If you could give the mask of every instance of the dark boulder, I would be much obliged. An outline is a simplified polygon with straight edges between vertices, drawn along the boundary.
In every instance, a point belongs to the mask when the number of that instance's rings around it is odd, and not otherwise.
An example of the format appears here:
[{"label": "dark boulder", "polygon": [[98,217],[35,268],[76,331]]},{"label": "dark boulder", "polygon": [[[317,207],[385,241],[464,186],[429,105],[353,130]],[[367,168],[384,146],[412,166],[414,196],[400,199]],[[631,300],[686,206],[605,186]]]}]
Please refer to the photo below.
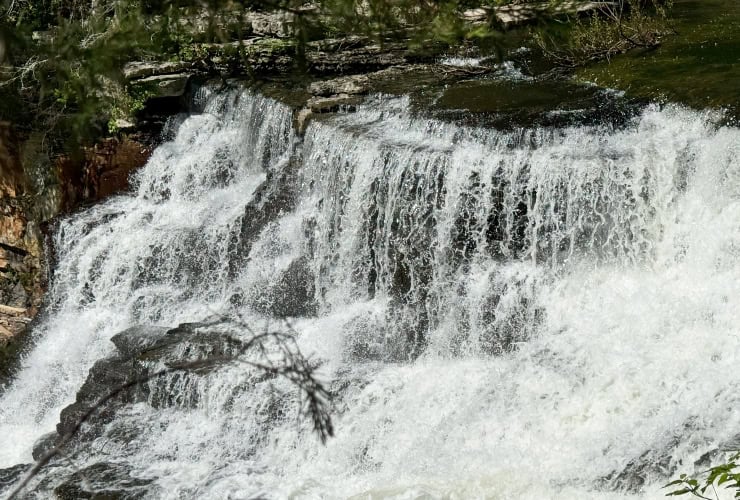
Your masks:
[{"label": "dark boulder", "polygon": [[130,500],[142,498],[151,494],[151,484],[152,480],[134,477],[132,476],[128,467],[122,464],[107,462],[100,462],[75,472],[68,477],[65,481],[54,489],[55,496],[61,500],[93,499],[98,500]]},{"label": "dark boulder", "polygon": [[120,355],[125,358],[133,358],[152,346],[168,332],[168,328],[161,327],[139,326],[135,326],[113,336],[111,340],[116,347]]},{"label": "dark boulder", "polygon": [[30,470],[33,464],[20,464],[0,470],[0,493],[4,493],[9,492],[11,486],[20,480],[28,470]]},{"label": "dark boulder", "polygon": [[56,447],[59,441],[59,435],[55,432],[51,432],[44,435],[36,441],[33,447],[32,454],[34,460],[38,461]]}]

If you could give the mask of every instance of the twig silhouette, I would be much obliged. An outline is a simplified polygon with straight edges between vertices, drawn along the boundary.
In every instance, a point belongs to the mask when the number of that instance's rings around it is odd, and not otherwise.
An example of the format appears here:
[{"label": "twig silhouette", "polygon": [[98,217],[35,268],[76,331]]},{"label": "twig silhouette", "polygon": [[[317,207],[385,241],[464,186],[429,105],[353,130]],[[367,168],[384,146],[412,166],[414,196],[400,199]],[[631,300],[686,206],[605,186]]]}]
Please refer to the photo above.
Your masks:
[{"label": "twig silhouette", "polygon": [[[315,431],[323,444],[334,434],[333,424],[331,418],[331,395],[315,377],[317,366],[301,353],[295,341],[295,331],[289,323],[285,322],[289,332],[271,331],[256,334],[242,321],[233,324],[246,330],[253,335],[248,341],[243,341],[231,335],[221,334],[227,341],[238,348],[237,354],[212,356],[207,358],[173,363],[169,363],[166,368],[131,380],[117,387],[94,403],[63,436],[56,445],[42,456],[29,471],[24,478],[10,494],[8,500],[16,499],[33,478],[55,457],[63,454],[63,449],[75,436],[86,422],[105,404],[127,390],[167,375],[178,372],[187,372],[220,366],[232,363],[245,364],[265,373],[285,378],[298,387],[302,391],[301,414],[310,416]],[[262,361],[256,361],[242,358],[252,349],[256,349]],[[277,362],[270,359],[270,347],[277,349],[280,358]],[[167,345],[160,343],[153,348],[157,349]],[[219,325],[218,321],[203,326]],[[266,345],[268,341],[273,341],[275,345]],[[152,348],[141,351],[146,354]]]}]

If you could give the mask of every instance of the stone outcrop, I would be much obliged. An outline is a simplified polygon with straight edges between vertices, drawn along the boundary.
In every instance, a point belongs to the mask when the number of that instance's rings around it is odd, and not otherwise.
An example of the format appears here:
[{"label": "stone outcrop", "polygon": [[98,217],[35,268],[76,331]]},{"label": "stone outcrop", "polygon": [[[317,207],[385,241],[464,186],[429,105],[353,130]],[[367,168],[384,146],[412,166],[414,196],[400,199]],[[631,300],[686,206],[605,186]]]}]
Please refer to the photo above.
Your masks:
[{"label": "stone outcrop", "polygon": [[435,63],[405,64],[393,66],[376,71],[345,75],[315,81],[309,84],[307,90],[311,97],[306,101],[304,106],[295,113],[295,127],[299,134],[303,133],[311,119],[318,114],[331,113],[343,110],[351,110],[363,100],[363,96],[373,92],[402,93],[415,90],[419,85],[442,85],[474,76],[481,76],[494,70],[492,66],[481,66],[473,68],[456,67]]},{"label": "stone outcrop", "polygon": [[190,68],[190,63],[179,61],[175,62],[169,61],[163,62],[134,62],[126,64],[122,70],[124,78],[128,80],[141,79],[157,75],[174,74],[179,73]]},{"label": "stone outcrop", "polygon": [[291,262],[288,267],[277,274],[272,283],[266,284],[257,297],[253,297],[249,305],[257,311],[272,317],[282,318],[295,317],[306,317],[315,316],[318,311],[318,305],[315,299],[314,275],[308,261],[305,257],[299,257]]},{"label": "stone outcrop", "polygon": [[561,2],[517,2],[512,4],[495,7],[480,7],[464,11],[461,16],[466,22],[479,23],[494,21],[505,28],[509,28],[519,25],[535,22],[545,16],[556,16],[572,14],[579,15],[598,11],[615,6],[617,2],[607,1],[585,1],[574,0]]},{"label": "stone outcrop", "polygon": [[179,97],[185,93],[190,76],[188,73],[175,73],[173,74],[158,74],[138,79],[134,81],[134,86],[141,88],[147,92],[150,98],[156,98]]},{"label": "stone outcrop", "polygon": [[22,348],[21,338],[31,320],[41,305],[45,275],[43,251],[43,237],[38,220],[35,216],[34,197],[24,172],[24,145],[10,123],[0,121],[0,383],[12,372],[12,360],[17,358]]},{"label": "stone outcrop", "polygon": [[52,161],[42,147],[42,134],[33,134],[22,139],[16,134],[12,125],[6,122],[0,122],[0,377],[7,376],[8,360],[17,354],[20,347],[15,344],[41,306],[47,274],[44,244],[44,227],[59,214],[75,210],[81,205],[98,201],[128,188],[129,176],[147,161],[152,148],[130,137],[116,137],[103,140],[74,157],[61,157]]},{"label": "stone outcrop", "polygon": [[2,491],[6,488],[8,488],[21,478],[32,466],[32,464],[21,464],[5,469],[0,469],[0,491]]},{"label": "stone outcrop", "polygon": [[[198,359],[234,356],[241,346],[215,325],[203,323],[186,323],[174,328],[147,326],[132,327],[116,335],[111,339],[117,350],[112,356],[97,361],[90,371],[87,379],[78,392],[75,402],[62,410],[56,433],[42,437],[35,447],[37,456],[42,454],[60,443],[63,437],[74,433],[74,439],[68,445],[72,447],[81,442],[93,439],[99,435],[121,407],[129,404],[146,401],[154,405],[168,406],[174,403],[167,398],[174,397],[165,389],[152,395],[151,390],[158,390],[156,382],[142,383],[162,366]],[[91,411],[84,428],[75,433],[76,426]],[[203,373],[214,366],[198,368],[198,373]]]},{"label": "stone outcrop", "polygon": [[292,35],[294,31],[294,14],[286,12],[248,12],[243,15],[245,23],[253,34],[261,36],[284,38]]},{"label": "stone outcrop", "polygon": [[151,147],[133,138],[124,136],[105,139],[99,142],[92,147],[84,149],[81,158],[62,157],[57,162],[60,182],[63,187],[63,210],[68,211],[74,210],[78,205],[99,201],[129,188],[129,180],[132,173],[145,164],[151,153]]},{"label": "stone outcrop", "polygon": [[101,499],[131,500],[145,498],[152,493],[152,480],[132,476],[130,466],[113,462],[101,462],[82,468],[68,477],[65,481],[54,489],[54,497],[60,500]]},{"label": "stone outcrop", "polygon": [[[149,496],[156,493],[147,476],[134,475],[125,460],[118,460],[116,448],[127,449],[147,444],[136,438],[143,432],[141,428],[125,418],[118,418],[134,405],[148,405],[156,409],[167,408],[190,409],[201,406],[203,394],[200,379],[211,376],[235,358],[260,359],[266,355],[260,346],[273,349],[270,340],[250,346],[248,340],[254,338],[254,334],[245,338],[235,331],[249,331],[249,326],[215,321],[206,323],[186,323],[173,328],[146,326],[132,327],[111,337],[116,350],[109,356],[95,363],[77,394],[75,402],[63,409],[55,432],[42,436],[33,447],[34,460],[50,459],[49,465],[42,468],[34,483],[34,494],[62,499],[95,498],[141,498],[144,493]],[[277,394],[265,394],[265,404],[255,412],[258,428],[254,430],[254,448],[263,439],[265,430],[284,417],[279,405],[285,404]],[[5,494],[31,466],[25,464],[0,470],[0,494]],[[276,374],[256,369],[240,387],[235,387],[232,396],[253,389],[256,384],[268,383]],[[76,462],[81,457],[90,457],[91,452],[98,452],[95,461],[87,459]],[[106,441],[102,448],[95,444]]]},{"label": "stone outcrop", "polygon": [[0,350],[7,345],[11,338],[24,329],[27,322],[40,304],[41,296],[40,282],[42,251],[42,237],[37,223],[30,214],[30,200],[22,162],[21,144],[11,125],[3,121],[0,125]]}]

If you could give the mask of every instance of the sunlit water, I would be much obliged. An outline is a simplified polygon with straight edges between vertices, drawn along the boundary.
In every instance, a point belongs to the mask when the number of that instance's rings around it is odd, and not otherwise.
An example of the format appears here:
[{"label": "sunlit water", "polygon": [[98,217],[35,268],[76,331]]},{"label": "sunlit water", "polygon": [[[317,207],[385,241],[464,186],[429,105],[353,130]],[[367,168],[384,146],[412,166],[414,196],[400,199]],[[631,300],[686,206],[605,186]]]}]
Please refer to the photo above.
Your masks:
[{"label": "sunlit water", "polygon": [[[473,129],[412,116],[405,98],[375,97],[355,112],[311,123],[302,141],[292,136],[290,109],[243,91],[214,95],[203,91],[204,111],[174,124],[175,138],[161,146],[137,177],[137,192],[111,200],[62,222],[55,236],[60,259],[50,294],[50,313],[36,333],[39,341],[0,404],[0,433],[14,437],[0,449],[1,466],[30,461],[32,442],[55,426],[61,408],[72,402],[91,365],[114,350],[108,339],[131,324],[173,325],[218,314],[242,314],[258,325],[269,320],[255,310],[273,281],[301,258],[313,274],[319,316],[292,320],[304,351],[324,361],[321,376],[336,393],[336,436],[323,446],[297,414],[297,394],[286,382],[250,382],[242,366],[230,367],[170,389],[198,392],[199,403],[156,409],[144,402],[128,407],[76,465],[115,460],[132,465],[134,476],[152,478],[151,498],[351,498],[629,498],[613,479],[632,460],[657,461],[662,456],[689,473],[696,459],[740,433],[736,376],[740,346],[740,130],[718,126],[719,116],[673,107],[649,107],[622,127],[598,126],[506,131]],[[264,227],[245,260],[234,243],[246,207],[260,183],[292,162],[299,162],[300,196],[294,207]],[[662,498],[668,472],[650,472],[639,498]],[[116,440],[115,429],[140,428],[134,439]]]}]

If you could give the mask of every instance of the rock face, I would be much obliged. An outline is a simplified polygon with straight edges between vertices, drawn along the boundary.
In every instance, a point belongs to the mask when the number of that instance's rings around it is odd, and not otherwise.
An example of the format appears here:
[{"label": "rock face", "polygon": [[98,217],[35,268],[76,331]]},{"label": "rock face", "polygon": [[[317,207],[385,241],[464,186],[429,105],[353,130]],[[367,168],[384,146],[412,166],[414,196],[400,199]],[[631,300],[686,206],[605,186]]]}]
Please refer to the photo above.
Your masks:
[{"label": "rock face", "polygon": [[[57,444],[61,438],[74,431],[76,425],[91,409],[95,408],[81,431],[75,434],[72,445],[93,438],[101,433],[104,426],[112,420],[117,410],[125,405],[149,400],[153,404],[167,405],[170,395],[166,390],[161,391],[162,398],[150,397],[150,392],[155,385],[142,382],[163,366],[192,359],[226,356],[236,353],[238,347],[227,334],[209,324],[201,323],[186,323],[170,329],[161,327],[145,326],[132,327],[116,335],[111,339],[117,350],[114,355],[98,361],[91,369],[87,379],[78,392],[75,402],[62,410],[54,440]],[[131,386],[117,392],[103,404],[97,406],[100,401],[117,390],[132,382]],[[44,437],[47,446],[52,438]]]},{"label": "rock face", "polygon": [[36,134],[22,139],[16,135],[10,123],[0,121],[0,379],[7,375],[8,363],[17,353],[21,346],[15,344],[41,306],[47,276],[44,227],[58,214],[75,210],[81,205],[97,201],[127,189],[130,175],[147,161],[152,148],[131,137],[108,138],[83,151],[80,157],[63,157],[51,161],[41,145],[44,141]]},{"label": "rock face", "polygon": [[91,148],[84,149],[82,160],[67,157],[59,159],[57,163],[60,181],[64,189],[63,196],[63,210],[68,211],[74,210],[78,205],[99,201],[129,188],[129,179],[131,174],[147,162],[152,148],[130,137],[114,138],[103,139]]},{"label": "rock face", "polygon": [[14,338],[24,331],[27,323],[40,305],[42,293],[41,279],[43,274],[42,255],[42,235],[38,223],[33,219],[32,199],[28,194],[28,188],[24,173],[22,158],[22,145],[11,124],[0,121],[0,376],[4,373],[5,358],[16,351],[16,346],[11,345]]},{"label": "rock face", "polygon": [[245,21],[251,29],[251,32],[257,35],[264,36],[281,38],[290,36],[294,30],[294,15],[287,12],[250,12],[245,14]]},{"label": "rock face", "polygon": [[150,488],[151,480],[131,476],[130,468],[124,464],[108,462],[100,462],[77,471],[61,484],[54,489],[55,497],[61,500],[96,499],[112,499],[121,500],[146,498],[147,494],[151,494]]},{"label": "rock face", "polygon": [[275,277],[274,282],[267,286],[251,305],[258,311],[270,316],[279,318],[296,317],[307,317],[317,315],[318,305],[314,297],[314,276],[310,268],[308,260],[303,256],[291,262],[285,270]]},{"label": "rock face", "polygon": [[174,62],[168,61],[166,62],[134,62],[125,65],[123,69],[123,76],[128,80],[140,79],[158,75],[176,74],[188,69],[190,65],[185,62]]},{"label": "rock face", "polygon": [[[229,360],[239,355],[260,356],[258,347],[250,351],[234,330],[248,327],[216,322],[186,323],[173,328],[146,326],[132,327],[111,337],[116,349],[111,356],[100,360],[90,369],[87,379],[78,391],[75,402],[62,410],[56,431],[41,437],[34,446],[33,454],[35,461],[47,456],[50,451],[61,451],[64,455],[49,456],[49,465],[41,469],[33,489],[37,495],[66,499],[93,498],[134,498],[151,497],[154,487],[148,478],[132,474],[130,467],[115,453],[94,448],[100,437],[124,448],[144,430],[127,423],[126,418],[115,419],[136,405],[148,405],[154,408],[195,408],[202,402],[199,384],[192,382],[211,376]],[[7,469],[0,469],[0,495],[5,494],[31,466],[24,464]],[[268,382],[274,375],[255,372],[251,382],[235,391],[248,390],[252,382]],[[78,458],[78,454],[89,458],[91,447],[100,452],[97,462]],[[268,411],[263,419],[277,418]],[[177,371],[184,364],[188,364],[184,370]],[[174,370],[165,373],[167,367]]]},{"label": "rock face", "polygon": [[32,464],[21,464],[5,469],[0,469],[0,492],[12,485],[22,477],[32,466]]},{"label": "rock face", "polygon": [[671,453],[678,443],[678,437],[665,447],[649,450],[627,463],[621,471],[616,471],[603,479],[599,486],[606,489],[637,493],[641,491],[645,485],[660,479],[672,476],[678,470]]},{"label": "rock face", "polygon": [[150,93],[150,98],[156,98],[179,97],[185,93],[190,76],[188,73],[176,73],[172,74],[157,74],[143,78],[137,79],[133,81],[133,86],[141,88]]}]

